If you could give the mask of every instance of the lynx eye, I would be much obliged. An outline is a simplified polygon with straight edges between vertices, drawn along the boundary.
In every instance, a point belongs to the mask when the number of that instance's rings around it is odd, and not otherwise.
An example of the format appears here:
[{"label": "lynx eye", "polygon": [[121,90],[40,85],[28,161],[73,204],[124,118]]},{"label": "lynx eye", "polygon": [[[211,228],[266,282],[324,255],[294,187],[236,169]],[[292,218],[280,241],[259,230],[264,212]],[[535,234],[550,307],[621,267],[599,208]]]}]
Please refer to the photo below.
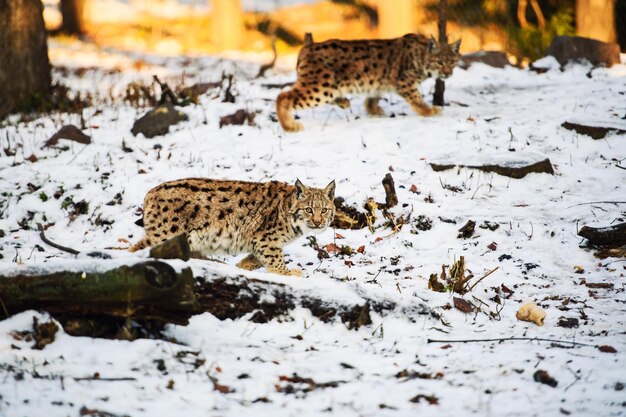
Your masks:
[{"label": "lynx eye", "polygon": [[313,211],[311,207],[307,207],[305,210],[307,214],[308,212],[310,215]]},{"label": "lynx eye", "polygon": [[324,214],[329,211],[328,210],[327,208],[323,208],[321,211],[322,214]]}]

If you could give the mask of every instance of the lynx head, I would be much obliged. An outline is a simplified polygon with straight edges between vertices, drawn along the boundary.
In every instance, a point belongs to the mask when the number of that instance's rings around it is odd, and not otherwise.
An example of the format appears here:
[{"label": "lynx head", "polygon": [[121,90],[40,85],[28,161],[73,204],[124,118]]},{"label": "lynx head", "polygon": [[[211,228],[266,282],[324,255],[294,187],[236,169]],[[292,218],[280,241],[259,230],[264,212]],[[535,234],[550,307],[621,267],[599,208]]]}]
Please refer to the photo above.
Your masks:
[{"label": "lynx head", "polygon": [[335,212],[335,207],[333,202],[335,189],[335,183],[333,179],[324,189],[311,188],[307,187],[297,180],[295,184],[295,190],[292,197],[292,206],[290,210],[294,217],[294,222],[304,233],[311,231],[319,233],[325,230],[333,220]]},{"label": "lynx head", "polygon": [[429,51],[427,70],[431,76],[443,79],[447,78],[451,75],[454,68],[457,64],[460,56],[459,52],[461,41],[460,39],[457,41],[450,44],[437,42],[434,38],[431,37],[428,42],[428,53]]}]

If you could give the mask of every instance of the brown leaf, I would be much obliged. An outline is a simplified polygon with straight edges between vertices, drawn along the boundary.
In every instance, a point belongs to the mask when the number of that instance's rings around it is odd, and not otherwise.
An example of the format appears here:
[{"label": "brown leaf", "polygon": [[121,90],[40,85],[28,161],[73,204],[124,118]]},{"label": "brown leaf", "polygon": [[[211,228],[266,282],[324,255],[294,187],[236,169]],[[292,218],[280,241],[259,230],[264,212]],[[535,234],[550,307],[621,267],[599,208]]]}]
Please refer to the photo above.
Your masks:
[{"label": "brown leaf", "polygon": [[365,245],[360,246],[357,250],[357,252],[363,254],[365,250]]},{"label": "brown leaf", "polygon": [[90,136],[86,135],[77,127],[73,125],[65,125],[47,141],[45,143],[43,147],[47,147],[56,145],[60,139],[64,139],[74,141],[83,144],[90,144],[91,140]]},{"label": "brown leaf", "polygon": [[234,389],[226,385],[219,384],[216,378],[212,377],[210,377],[210,379],[213,384],[213,386],[214,390],[219,392],[223,394],[227,394],[235,391],[234,390]]},{"label": "brown leaf", "polygon": [[38,161],[38,157],[37,157],[33,154],[32,154],[27,158],[25,158],[29,161],[33,163]]},{"label": "brown leaf", "polygon": [[613,347],[609,345],[600,345],[599,347],[598,345],[598,350],[605,353],[617,353],[617,350]]},{"label": "brown leaf", "polygon": [[416,185],[414,184],[413,183],[409,189],[409,192],[417,194],[421,194],[420,193]]},{"label": "brown leaf", "polygon": [[474,310],[473,309],[472,305],[467,301],[461,298],[457,297],[453,297],[454,305],[457,309],[465,313],[470,313]]},{"label": "brown leaf", "polygon": [[497,243],[495,242],[493,242],[486,247],[493,251],[497,250]]},{"label": "brown leaf", "polygon": [[410,401],[414,403],[418,403],[422,400],[424,400],[431,405],[438,405],[438,399],[436,396],[432,395],[419,394],[409,400]]},{"label": "brown leaf", "polygon": [[344,236],[338,233],[335,233],[335,238],[338,239],[344,239]]},{"label": "brown leaf", "polygon": [[350,267],[354,266],[354,263],[350,260],[345,260],[344,263],[346,266]]},{"label": "brown leaf", "polygon": [[341,251],[341,248],[334,244],[335,243],[332,243],[328,244],[324,247],[327,252],[332,253],[337,253]]},{"label": "brown leaf", "polygon": [[377,237],[374,242],[375,243],[382,241],[384,239],[381,237]]},{"label": "brown leaf", "polygon": [[448,344],[445,345],[440,347],[440,349],[446,350],[452,348],[452,345]]}]

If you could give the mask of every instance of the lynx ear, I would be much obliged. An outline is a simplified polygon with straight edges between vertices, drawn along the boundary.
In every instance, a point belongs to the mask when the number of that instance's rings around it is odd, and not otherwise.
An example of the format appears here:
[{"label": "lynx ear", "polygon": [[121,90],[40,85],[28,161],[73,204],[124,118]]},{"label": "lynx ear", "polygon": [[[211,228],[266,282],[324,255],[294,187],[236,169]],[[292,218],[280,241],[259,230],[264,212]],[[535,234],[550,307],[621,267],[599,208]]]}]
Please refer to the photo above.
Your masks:
[{"label": "lynx ear", "polygon": [[438,48],[437,43],[433,37],[430,37],[428,43],[428,50],[431,54],[437,51]]},{"label": "lynx ear", "polygon": [[302,182],[298,179],[297,178],[295,185],[295,195],[298,200],[303,199],[306,195],[308,191],[308,188],[302,184]]},{"label": "lynx ear", "polygon": [[461,43],[461,39],[459,39],[459,40],[455,42],[450,45],[452,49],[455,53],[459,53]]},{"label": "lynx ear", "polygon": [[326,196],[332,201],[334,198],[336,185],[335,187],[335,181],[333,180],[327,185],[323,191]]}]

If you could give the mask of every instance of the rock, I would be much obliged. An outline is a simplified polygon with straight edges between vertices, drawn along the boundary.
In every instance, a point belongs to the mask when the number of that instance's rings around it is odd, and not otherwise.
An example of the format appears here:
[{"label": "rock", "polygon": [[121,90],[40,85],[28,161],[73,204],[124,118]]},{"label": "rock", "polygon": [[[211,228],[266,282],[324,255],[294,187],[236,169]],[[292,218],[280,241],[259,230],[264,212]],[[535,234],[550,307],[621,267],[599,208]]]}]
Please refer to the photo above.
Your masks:
[{"label": "rock", "polygon": [[621,135],[626,134],[626,130],[615,127],[609,127],[595,126],[571,122],[565,121],[560,126],[566,129],[575,131],[580,134],[586,135],[596,140],[605,138],[608,135],[614,133]]},{"label": "rock", "polygon": [[570,61],[576,61],[585,60],[596,66],[604,66],[609,67],[620,62],[620,49],[618,44],[614,43],[607,43],[588,38],[573,36],[556,36],[546,53],[555,57],[559,63],[563,66]]},{"label": "rock", "polygon": [[77,126],[71,125],[65,125],[56,133],[48,140],[44,143],[43,147],[55,146],[60,139],[64,139],[74,141],[78,143],[85,144],[91,144],[91,138],[80,130]]},{"label": "rock", "polygon": [[472,64],[477,63],[481,63],[497,68],[503,68],[506,66],[510,66],[511,64],[508,59],[506,53],[501,51],[478,51],[478,52],[467,54],[462,55],[459,61],[459,67],[465,69],[469,68]]},{"label": "rock", "polygon": [[431,168],[437,172],[451,169],[457,166],[476,169],[486,172],[493,172],[505,176],[517,179],[523,178],[530,173],[543,173],[554,174],[553,168],[549,159],[544,156],[532,154],[525,155],[516,155],[516,159],[511,159],[509,153],[499,157],[495,155],[489,160],[493,163],[484,164],[477,160],[472,162],[470,156],[469,161],[461,163],[453,162],[446,159],[438,162],[430,162]]},{"label": "rock", "polygon": [[558,381],[551,376],[550,377],[549,373],[544,370],[537,370],[533,375],[533,377],[534,381],[551,386],[551,387],[555,387],[558,385]]},{"label": "rock", "polygon": [[167,134],[169,131],[169,127],[183,121],[188,120],[188,116],[184,113],[177,110],[170,104],[162,104],[149,111],[135,122],[131,130],[131,133],[136,136],[141,133],[147,138],[151,138],[157,136]]}]

